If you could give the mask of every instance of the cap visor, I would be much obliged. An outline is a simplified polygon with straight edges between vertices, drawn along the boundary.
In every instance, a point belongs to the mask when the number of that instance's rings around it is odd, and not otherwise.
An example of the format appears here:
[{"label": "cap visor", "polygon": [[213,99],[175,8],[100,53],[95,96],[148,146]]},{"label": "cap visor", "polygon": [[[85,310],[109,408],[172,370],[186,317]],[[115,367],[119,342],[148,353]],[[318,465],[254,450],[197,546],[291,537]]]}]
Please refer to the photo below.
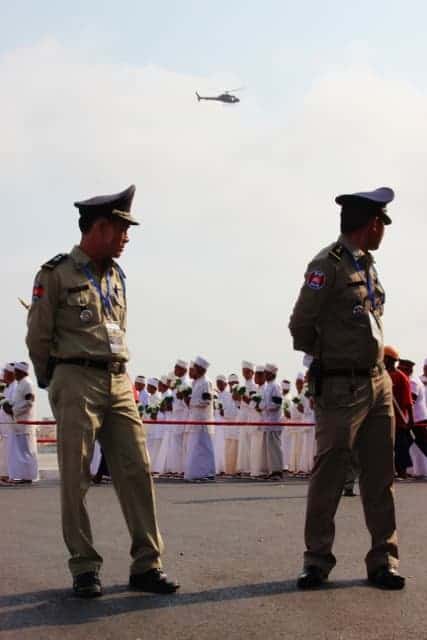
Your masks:
[{"label": "cap visor", "polygon": [[138,225],[140,224],[135,218],[134,219],[130,213],[121,211],[116,209],[112,211],[113,216],[115,216],[119,217],[125,221],[130,225]]}]

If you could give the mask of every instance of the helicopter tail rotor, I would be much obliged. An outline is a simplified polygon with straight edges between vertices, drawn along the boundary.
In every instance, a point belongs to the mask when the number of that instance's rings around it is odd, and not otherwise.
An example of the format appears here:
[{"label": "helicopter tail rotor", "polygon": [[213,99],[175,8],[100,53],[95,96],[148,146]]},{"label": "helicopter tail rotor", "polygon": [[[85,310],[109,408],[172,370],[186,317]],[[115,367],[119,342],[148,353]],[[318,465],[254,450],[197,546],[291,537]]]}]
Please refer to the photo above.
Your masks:
[{"label": "helicopter tail rotor", "polygon": [[196,95],[199,102],[200,102],[201,98],[199,94],[198,93],[197,91],[196,94]]}]

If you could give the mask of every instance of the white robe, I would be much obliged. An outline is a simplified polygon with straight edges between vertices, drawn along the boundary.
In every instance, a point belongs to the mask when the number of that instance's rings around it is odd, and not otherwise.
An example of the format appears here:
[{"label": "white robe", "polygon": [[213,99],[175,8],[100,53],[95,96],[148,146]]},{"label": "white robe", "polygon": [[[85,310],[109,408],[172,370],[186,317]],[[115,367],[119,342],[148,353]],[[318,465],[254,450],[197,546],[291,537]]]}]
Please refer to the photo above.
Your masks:
[{"label": "white robe", "polygon": [[[13,417],[8,414],[0,408],[0,424],[0,436],[0,476],[5,477],[9,477],[9,473],[8,460],[9,456],[8,452],[9,442],[9,425],[14,422]],[[6,387],[3,393],[5,401],[12,405],[15,391],[16,389],[16,381],[14,381]]]},{"label": "white robe", "polygon": [[[180,425],[171,425],[169,431],[168,448],[166,464],[166,471],[170,473],[181,474],[184,472],[184,434],[186,429],[185,424]],[[184,422],[188,419],[189,409],[184,399],[177,398],[179,387],[189,387],[189,380],[185,375],[176,386],[173,392],[173,408],[172,413],[168,414],[170,419],[176,421]]]},{"label": "white robe", "polygon": [[[28,425],[15,424],[9,427],[8,463],[9,471],[9,478],[14,479],[39,480],[38,469],[37,444],[36,427]],[[34,387],[28,376],[26,376],[17,382],[13,402],[13,414],[15,422],[24,421],[31,421],[35,420],[35,401],[27,399],[30,395],[34,397]]]},{"label": "white robe", "polygon": [[[240,429],[239,438],[238,454],[237,467],[237,471],[241,473],[251,473],[251,459],[252,437],[257,431],[257,427],[242,426]],[[248,404],[242,399],[240,405],[240,409],[238,419],[241,423],[245,423],[254,421],[258,421],[258,419],[250,405]],[[250,397],[250,393],[257,390],[257,386],[253,380],[244,380],[242,384],[246,389],[245,397]]]},{"label": "white robe", "polygon": [[[184,478],[188,480],[195,480],[215,476],[215,461],[214,442],[213,440],[215,431],[213,426],[197,425],[190,425],[188,429],[188,434],[185,463],[184,468]],[[212,383],[204,376],[193,381],[192,394],[190,402],[190,410],[189,421],[213,421],[213,390]]]}]

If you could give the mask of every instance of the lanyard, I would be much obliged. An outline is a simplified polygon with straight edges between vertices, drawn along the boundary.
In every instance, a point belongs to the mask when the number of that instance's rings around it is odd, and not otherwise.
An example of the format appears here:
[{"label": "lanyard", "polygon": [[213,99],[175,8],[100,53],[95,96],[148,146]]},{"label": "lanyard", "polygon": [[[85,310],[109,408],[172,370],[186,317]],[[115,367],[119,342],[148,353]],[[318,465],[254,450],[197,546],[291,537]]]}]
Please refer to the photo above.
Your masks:
[{"label": "lanyard", "polygon": [[355,268],[359,274],[362,273],[366,274],[366,283],[364,279],[363,282],[366,285],[368,293],[368,297],[371,303],[372,309],[375,310],[377,306],[376,297],[371,276],[369,266],[366,270],[360,265],[358,260],[356,259],[351,251],[347,250],[350,257]]},{"label": "lanyard", "polygon": [[87,265],[82,268],[83,269],[87,278],[97,291],[99,295],[105,311],[107,315],[112,312],[111,289],[111,279],[109,271],[106,275],[107,287],[107,292],[105,295],[103,292],[100,284],[95,278]]}]

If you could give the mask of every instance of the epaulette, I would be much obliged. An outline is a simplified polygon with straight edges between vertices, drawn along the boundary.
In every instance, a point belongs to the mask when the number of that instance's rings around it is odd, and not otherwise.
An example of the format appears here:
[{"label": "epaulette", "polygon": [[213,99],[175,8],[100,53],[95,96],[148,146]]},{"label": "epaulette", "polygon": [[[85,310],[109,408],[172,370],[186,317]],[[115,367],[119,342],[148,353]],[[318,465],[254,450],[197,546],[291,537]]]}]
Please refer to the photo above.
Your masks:
[{"label": "epaulette", "polygon": [[341,261],[344,250],[344,248],[341,244],[337,243],[328,253],[328,256],[334,260],[338,262]]},{"label": "epaulette", "polygon": [[42,268],[44,268],[52,270],[56,268],[60,263],[68,257],[68,253],[60,253],[55,256],[42,265]]}]

